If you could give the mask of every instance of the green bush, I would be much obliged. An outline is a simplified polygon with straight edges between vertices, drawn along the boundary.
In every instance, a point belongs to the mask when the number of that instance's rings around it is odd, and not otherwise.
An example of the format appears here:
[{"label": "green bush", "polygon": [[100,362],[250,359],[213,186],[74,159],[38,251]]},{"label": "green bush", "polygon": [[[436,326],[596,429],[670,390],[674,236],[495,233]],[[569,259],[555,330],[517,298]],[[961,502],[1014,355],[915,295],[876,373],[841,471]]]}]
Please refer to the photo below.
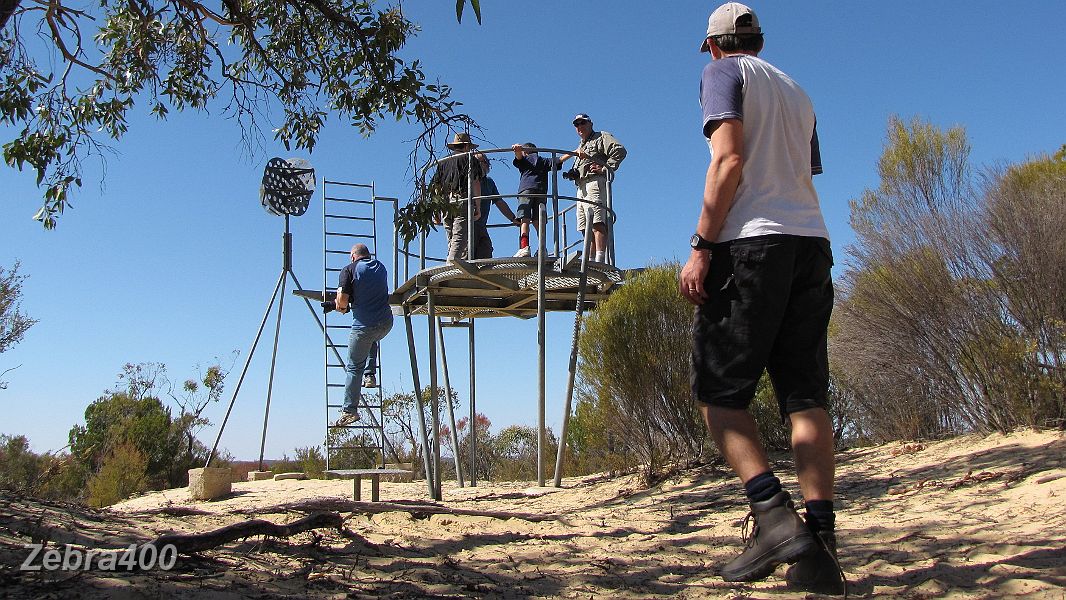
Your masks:
[{"label": "green bush", "polygon": [[148,460],[133,443],[123,443],[116,446],[106,455],[100,468],[87,482],[88,504],[94,507],[109,506],[148,489]]},{"label": "green bush", "polygon": [[645,481],[656,479],[662,469],[700,458],[704,453],[707,433],[691,394],[689,370],[691,339],[692,307],[677,292],[678,264],[652,266],[630,279],[587,317],[580,342],[579,403],[593,403],[598,411],[604,411],[602,422],[617,443],[616,449],[625,448],[645,467]]},{"label": "green bush", "polygon": [[33,495],[37,490],[49,457],[37,455],[30,450],[28,439],[24,436],[18,436],[0,435],[0,488],[26,494]]},{"label": "green bush", "polygon": [[[529,481],[538,479],[537,468],[537,429],[529,426],[512,425],[502,430],[492,441],[490,449],[493,458],[491,472],[491,481]],[[558,443],[556,437],[549,429],[545,432],[544,467],[546,477],[553,475]]]},{"label": "green bush", "polygon": [[789,450],[791,446],[791,440],[790,429],[781,416],[776,396],[768,374],[764,371],[758,383],[755,395],[749,410],[756,422],[761,440],[765,448],[769,450]]},{"label": "green bush", "polygon": [[171,481],[172,463],[177,453],[180,440],[172,435],[170,410],[156,397],[133,397],[125,392],[112,392],[89,405],[85,412],[85,425],[75,425],[70,432],[71,454],[92,473],[101,469],[112,448],[127,442],[136,448],[146,461],[146,474],[149,485],[159,488],[176,482]]},{"label": "green bush", "polygon": [[[299,472],[305,473],[310,478],[323,478],[326,464],[321,448],[316,446],[297,448],[295,452],[295,459],[290,459],[286,453],[281,461],[274,461],[270,466],[270,471],[274,473]],[[353,467],[341,467],[345,468],[355,468]]]}]

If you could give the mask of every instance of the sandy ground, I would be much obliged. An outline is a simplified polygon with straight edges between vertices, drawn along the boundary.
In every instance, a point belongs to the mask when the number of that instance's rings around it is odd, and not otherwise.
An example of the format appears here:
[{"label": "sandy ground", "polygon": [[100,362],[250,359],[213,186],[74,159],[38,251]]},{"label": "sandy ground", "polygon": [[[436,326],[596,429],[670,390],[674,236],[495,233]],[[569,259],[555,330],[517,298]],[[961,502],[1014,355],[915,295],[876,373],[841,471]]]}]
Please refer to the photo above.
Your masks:
[{"label": "sandy ground", "polygon": [[[7,497],[0,500],[0,596],[19,598],[146,598],[169,597],[271,598],[292,597],[385,598],[652,598],[803,598],[783,585],[783,567],[762,583],[726,584],[716,574],[740,547],[740,524],[747,511],[739,486],[719,467],[690,470],[651,489],[640,489],[633,476],[566,479],[563,489],[529,487],[530,483],[494,484],[462,489],[446,484],[443,503],[428,502],[425,482],[382,484],[382,503],[352,502],[350,481],[269,481],[235,484],[232,496],[214,502],[190,502],[185,488],[150,494],[100,512]],[[1010,435],[972,436],[933,443],[900,443],[840,452],[838,515],[841,560],[852,598],[1066,598],[1066,437],[1062,433],[1021,432]],[[121,572],[19,572],[31,540],[114,548],[145,541],[166,532],[201,532],[255,518],[286,524],[318,510],[338,510],[346,519],[343,530],[321,529],[287,538],[248,537],[179,561],[173,571]],[[782,475],[792,471],[785,456],[774,466]]]}]

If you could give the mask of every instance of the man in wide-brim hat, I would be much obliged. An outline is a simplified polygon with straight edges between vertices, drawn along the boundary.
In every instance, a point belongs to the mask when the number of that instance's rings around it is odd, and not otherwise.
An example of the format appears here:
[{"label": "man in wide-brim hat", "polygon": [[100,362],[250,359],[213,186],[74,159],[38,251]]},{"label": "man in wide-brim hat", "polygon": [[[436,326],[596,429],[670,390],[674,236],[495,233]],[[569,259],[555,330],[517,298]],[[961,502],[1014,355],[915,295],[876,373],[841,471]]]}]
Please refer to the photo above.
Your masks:
[{"label": "man in wide-brim hat", "polygon": [[478,145],[473,143],[468,132],[457,132],[454,136],[452,142],[445,144],[448,148],[454,151],[466,151],[478,148]]},{"label": "man in wide-brim hat", "polygon": [[[458,132],[446,146],[452,151],[452,155],[440,161],[429,185],[431,194],[444,196],[451,202],[463,205],[457,217],[446,216],[443,221],[448,238],[448,261],[469,258],[468,236],[470,235],[470,224],[466,203],[469,199],[481,196],[481,179],[484,175],[480,162],[472,159],[470,151],[477,148],[468,132]],[[474,202],[473,216],[474,222],[480,218],[479,202]]]}]

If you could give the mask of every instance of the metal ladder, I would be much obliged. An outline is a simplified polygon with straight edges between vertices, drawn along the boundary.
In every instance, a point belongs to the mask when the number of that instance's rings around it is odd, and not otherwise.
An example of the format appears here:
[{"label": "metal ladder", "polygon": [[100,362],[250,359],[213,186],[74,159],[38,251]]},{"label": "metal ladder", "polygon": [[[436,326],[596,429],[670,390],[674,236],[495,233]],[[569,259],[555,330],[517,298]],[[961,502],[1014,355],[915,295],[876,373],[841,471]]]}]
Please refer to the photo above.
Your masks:
[{"label": "metal ladder", "polygon": [[[351,315],[331,312],[324,316],[324,345],[326,424],[326,469],[384,468],[386,460],[383,403],[380,351],[369,359],[375,362],[376,388],[363,388],[359,412],[363,419],[351,425],[339,427],[332,425],[339,416],[343,400],[348,333],[351,328]],[[377,209],[374,185],[325,180],[322,185],[323,229],[323,290],[326,295],[336,290],[340,271],[349,263],[351,246],[356,243],[366,243],[372,256],[377,259]]]}]

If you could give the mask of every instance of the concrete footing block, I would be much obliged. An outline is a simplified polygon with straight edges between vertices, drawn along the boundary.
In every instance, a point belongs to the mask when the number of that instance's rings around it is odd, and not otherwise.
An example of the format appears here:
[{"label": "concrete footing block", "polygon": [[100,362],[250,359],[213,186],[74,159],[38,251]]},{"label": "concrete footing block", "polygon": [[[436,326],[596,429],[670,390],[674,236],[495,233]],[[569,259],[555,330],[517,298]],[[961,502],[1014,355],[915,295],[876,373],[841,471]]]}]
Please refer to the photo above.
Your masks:
[{"label": "concrete footing block", "polygon": [[231,468],[198,468],[189,470],[189,492],[191,500],[212,500],[227,495],[231,492]]},{"label": "concrete footing block", "polygon": [[408,483],[413,481],[413,463],[409,462],[405,462],[403,463],[386,463],[385,468],[388,469],[401,469],[411,472],[406,474],[386,475],[381,476],[381,481],[400,483]]},{"label": "concrete footing block", "polygon": [[273,479],[274,475],[273,471],[250,471],[247,476],[247,481],[259,481],[264,480]]}]

